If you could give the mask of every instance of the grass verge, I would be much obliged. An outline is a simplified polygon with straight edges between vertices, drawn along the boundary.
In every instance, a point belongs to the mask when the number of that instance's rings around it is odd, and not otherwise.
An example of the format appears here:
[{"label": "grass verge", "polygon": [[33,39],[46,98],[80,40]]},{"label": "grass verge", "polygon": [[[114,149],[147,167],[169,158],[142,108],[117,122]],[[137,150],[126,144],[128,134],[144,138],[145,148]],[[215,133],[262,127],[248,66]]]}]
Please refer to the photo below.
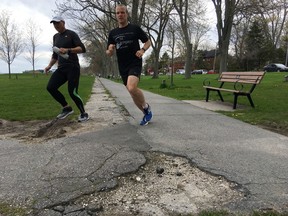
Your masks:
[{"label": "grass verge", "polygon": [[[0,75],[0,87],[1,91],[0,110],[0,119],[3,119],[13,121],[41,120],[46,119],[51,119],[55,118],[62,108],[60,104],[53,99],[46,89],[47,84],[51,75],[41,74],[13,74],[11,79],[6,75]],[[90,76],[86,76],[82,75],[80,79],[80,83],[79,87],[78,92],[82,99],[85,105],[91,94],[91,90],[95,79],[95,77]],[[61,87],[60,90],[66,98],[67,102],[72,106],[75,111],[75,115],[80,114],[76,106],[68,94],[67,83]]]}]

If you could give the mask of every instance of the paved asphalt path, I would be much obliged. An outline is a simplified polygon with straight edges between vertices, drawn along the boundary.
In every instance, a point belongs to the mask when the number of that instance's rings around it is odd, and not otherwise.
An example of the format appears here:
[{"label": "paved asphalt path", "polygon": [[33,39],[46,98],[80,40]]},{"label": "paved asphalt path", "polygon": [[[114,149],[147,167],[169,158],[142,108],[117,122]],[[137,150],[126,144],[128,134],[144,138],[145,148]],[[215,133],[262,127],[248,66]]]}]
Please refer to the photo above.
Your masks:
[{"label": "paved asphalt path", "polygon": [[133,103],[124,86],[106,79],[100,78],[101,83],[115,98],[117,104],[129,111],[128,121],[94,132],[85,133],[78,136],[62,138],[38,144],[19,143],[15,140],[0,140],[0,202],[13,202],[19,204],[29,204],[37,209],[49,208],[63,204],[80,196],[113,187],[117,184],[114,177],[134,171],[146,162],[142,152],[149,151],[158,151],[187,157],[201,169],[214,174],[223,176],[229,180],[238,183],[241,189],[247,193],[247,197],[240,203],[231,204],[230,208],[234,210],[246,210],[277,207],[275,208],[288,211],[288,137],[277,134],[242,122],[205,109],[194,106],[188,103],[161,96],[144,91],[145,97],[152,107],[154,115],[152,122],[146,126],[139,126],[142,114]]},{"label": "paved asphalt path", "polygon": [[259,128],[208,110],[197,107],[187,103],[144,91],[147,102],[151,105],[154,116],[152,122],[148,125],[144,127],[138,125],[142,115],[133,103],[125,88],[120,84],[116,84],[106,79],[101,79],[102,83],[105,87],[116,99],[118,103],[123,105],[131,115],[130,123],[136,127],[138,133],[150,146],[152,151],[159,151],[184,156],[188,158],[202,169],[217,175],[223,176],[229,180],[238,183],[247,194],[247,198],[240,203],[235,204],[234,208],[247,209],[261,208],[268,209],[274,207],[288,211],[288,137]]}]

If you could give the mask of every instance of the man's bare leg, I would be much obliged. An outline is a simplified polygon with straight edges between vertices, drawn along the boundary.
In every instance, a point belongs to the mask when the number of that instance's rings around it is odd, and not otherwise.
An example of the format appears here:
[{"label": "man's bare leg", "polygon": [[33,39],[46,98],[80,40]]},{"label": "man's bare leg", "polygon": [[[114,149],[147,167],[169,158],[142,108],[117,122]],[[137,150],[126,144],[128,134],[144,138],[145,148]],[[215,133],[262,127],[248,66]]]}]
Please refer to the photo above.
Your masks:
[{"label": "man's bare leg", "polygon": [[144,111],[143,108],[148,105],[146,105],[145,98],[143,92],[138,88],[139,78],[135,76],[131,75],[127,77],[128,78],[126,87],[132,98],[135,104],[142,112]]}]

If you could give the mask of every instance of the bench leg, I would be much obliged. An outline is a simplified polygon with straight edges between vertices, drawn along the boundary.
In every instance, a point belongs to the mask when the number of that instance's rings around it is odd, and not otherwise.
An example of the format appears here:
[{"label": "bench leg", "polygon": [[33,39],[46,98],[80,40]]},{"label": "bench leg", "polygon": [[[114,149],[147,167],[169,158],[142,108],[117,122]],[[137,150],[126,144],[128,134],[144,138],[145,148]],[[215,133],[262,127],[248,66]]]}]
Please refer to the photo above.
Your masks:
[{"label": "bench leg", "polygon": [[238,97],[238,94],[234,94],[234,98],[233,109],[236,109]]},{"label": "bench leg", "polygon": [[220,91],[218,89],[217,91],[219,96],[222,102],[224,102],[224,100],[222,96]]},{"label": "bench leg", "polygon": [[208,102],[209,98],[209,91],[210,93],[209,89],[206,89],[207,93],[206,94],[206,102]]},{"label": "bench leg", "polygon": [[247,95],[247,96],[250,103],[253,108],[255,108],[255,107],[250,94]]}]

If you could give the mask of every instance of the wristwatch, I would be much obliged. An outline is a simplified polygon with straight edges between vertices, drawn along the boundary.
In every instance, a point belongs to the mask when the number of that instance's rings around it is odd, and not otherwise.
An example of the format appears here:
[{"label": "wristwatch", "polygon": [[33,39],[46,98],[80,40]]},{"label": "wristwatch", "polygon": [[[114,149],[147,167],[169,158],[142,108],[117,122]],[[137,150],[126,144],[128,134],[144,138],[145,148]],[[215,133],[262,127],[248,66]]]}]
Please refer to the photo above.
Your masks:
[{"label": "wristwatch", "polygon": [[143,46],[141,49],[145,52],[146,50]]}]

